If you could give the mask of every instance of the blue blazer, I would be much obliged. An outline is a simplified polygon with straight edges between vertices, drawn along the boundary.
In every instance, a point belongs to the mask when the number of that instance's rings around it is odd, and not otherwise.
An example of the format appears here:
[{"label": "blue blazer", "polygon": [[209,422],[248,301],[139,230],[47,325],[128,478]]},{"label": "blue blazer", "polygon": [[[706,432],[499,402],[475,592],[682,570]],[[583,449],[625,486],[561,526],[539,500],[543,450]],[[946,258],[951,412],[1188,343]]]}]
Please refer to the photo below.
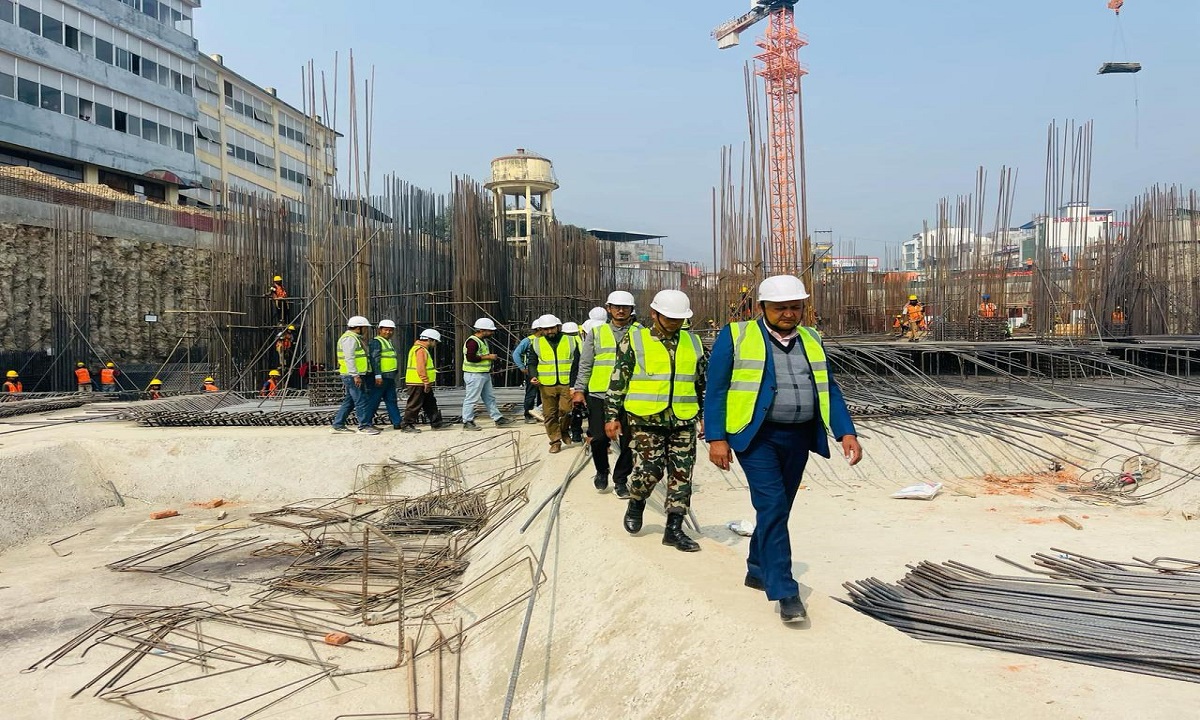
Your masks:
[{"label": "blue blazer", "polygon": [[[729,325],[721,330],[709,357],[704,403],[704,418],[705,438],[709,441],[727,441],[734,451],[745,451],[764,421],[776,391],[776,377],[769,337],[764,322],[760,319],[753,324],[763,334],[768,350],[763,379],[756,399],[752,418],[748,426],[738,433],[730,434],[726,432],[727,401],[733,365],[733,348],[731,331]],[[844,435],[857,435],[841,391],[830,369],[829,382],[831,432],[839,441]],[[824,427],[817,423],[809,450],[830,458],[828,438]],[[813,390],[815,400],[817,390],[814,382]],[[802,340],[798,340],[800,348],[804,348]]]}]

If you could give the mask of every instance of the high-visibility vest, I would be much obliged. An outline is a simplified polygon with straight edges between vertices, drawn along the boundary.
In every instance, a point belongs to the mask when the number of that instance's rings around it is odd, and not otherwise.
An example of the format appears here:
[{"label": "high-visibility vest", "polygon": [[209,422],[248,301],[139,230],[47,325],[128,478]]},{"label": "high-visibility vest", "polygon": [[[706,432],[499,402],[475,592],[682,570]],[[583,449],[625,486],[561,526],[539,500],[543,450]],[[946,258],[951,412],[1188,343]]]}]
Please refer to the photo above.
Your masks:
[{"label": "high-visibility vest", "polygon": [[276,380],[273,378],[268,378],[260,392],[260,396],[271,397],[275,397],[277,388]]},{"label": "high-visibility vest", "polygon": [[989,302],[985,302],[980,304],[979,312],[981,317],[986,318],[994,318],[998,307],[993,303]]},{"label": "high-visibility vest", "polygon": [[83,368],[78,368],[74,371],[77,379],[77,384],[91,384],[90,371],[85,367]]},{"label": "high-visibility vest", "polygon": [[287,293],[285,288],[281,285],[273,285],[270,291],[271,297],[278,299],[282,299],[287,297]]},{"label": "high-visibility vest", "polygon": [[[420,344],[414,343],[409,352],[406,367],[405,380],[406,384],[415,385],[419,385],[423,384],[418,369],[416,356],[418,348],[422,348]],[[433,357],[428,348],[424,348],[426,352],[426,371],[430,384],[435,383],[436,379],[436,371]]]},{"label": "high-visibility vest", "polygon": [[924,310],[923,305],[919,304],[914,305],[910,304],[905,306],[905,310],[910,321],[921,321],[924,317]]},{"label": "high-visibility vest", "polygon": [[9,393],[19,393],[23,392],[22,382],[9,380],[4,383],[4,392]]},{"label": "high-visibility vest", "polygon": [[364,374],[368,372],[369,368],[368,358],[366,348],[360,335],[347,330],[339,339],[337,350],[338,364],[338,371],[340,375],[349,375],[350,371],[347,369],[341,348],[341,340],[349,336],[355,338],[356,344],[354,355],[355,363],[355,371],[359,374]]},{"label": "high-visibility vest", "polygon": [[537,338],[535,342],[538,357],[537,376],[540,385],[544,386],[565,385],[569,384],[573,353],[578,339],[570,336],[562,335],[556,347],[552,347],[545,337]]},{"label": "high-visibility vest", "polygon": [[215,383],[211,383],[205,382],[203,385],[203,391],[212,393],[219,392],[219,388]]},{"label": "high-visibility vest", "polygon": [[[730,325],[733,348],[733,363],[730,386],[727,398],[725,430],[729,435],[743,431],[750,423],[765,371],[768,348],[764,333],[756,321],[734,323]],[[801,326],[798,330],[817,391],[820,417],[826,428],[830,428],[830,407],[829,374],[826,354],[817,331],[813,328]]]},{"label": "high-visibility vest", "polygon": [[[609,388],[612,373],[615,367],[617,355],[617,341],[611,323],[606,323],[593,329],[591,342],[594,348],[594,362],[588,384],[588,392],[593,393],[605,393]],[[640,324],[635,321],[629,327],[628,332],[642,328]]]},{"label": "high-visibility vest", "polygon": [[376,339],[380,344],[381,348],[379,371],[382,373],[393,373],[397,371],[398,367],[398,360],[396,351],[390,340],[378,335]]},{"label": "high-visibility vest", "polygon": [[644,327],[630,330],[630,342],[635,358],[635,367],[629,383],[624,405],[626,411],[635,416],[646,417],[671,408],[678,419],[689,420],[698,416],[700,408],[696,385],[698,363],[703,351],[698,338],[687,331],[680,331],[677,348],[673,359],[661,340],[653,336],[650,330]]},{"label": "high-visibility vest", "polygon": [[[491,360],[482,360],[478,362],[472,362],[468,360],[466,345],[464,341],[463,350],[463,361],[462,370],[466,373],[490,373],[492,362]],[[477,356],[481,356],[491,354],[490,349],[484,338],[473,335],[467,340],[474,339],[478,346]]]},{"label": "high-visibility vest", "polygon": [[114,369],[108,368],[103,368],[100,372],[101,384],[107,385],[116,383],[115,378],[116,373]]}]

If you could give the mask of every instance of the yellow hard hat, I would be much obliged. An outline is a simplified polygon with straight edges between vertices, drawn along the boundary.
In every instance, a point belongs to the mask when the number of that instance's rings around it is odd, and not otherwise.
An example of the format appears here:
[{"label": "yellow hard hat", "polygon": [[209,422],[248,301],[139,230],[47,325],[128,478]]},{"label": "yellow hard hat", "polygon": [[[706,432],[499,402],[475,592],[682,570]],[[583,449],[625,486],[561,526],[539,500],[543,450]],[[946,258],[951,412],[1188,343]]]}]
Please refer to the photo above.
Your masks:
[{"label": "yellow hard hat", "polygon": [[83,362],[82,362],[77,362],[77,367],[81,368],[86,366],[85,365]]},{"label": "yellow hard hat", "polygon": [[910,294],[908,297],[908,300],[917,300],[918,296],[914,294]]},{"label": "yellow hard hat", "polygon": [[18,377],[18,372],[14,370],[10,370],[6,372],[6,377],[13,378]]},{"label": "yellow hard hat", "polygon": [[296,329],[294,325],[288,325],[286,329],[289,331],[293,331]]},{"label": "yellow hard hat", "polygon": [[215,382],[213,378],[211,377],[205,377],[203,381],[203,382],[207,383],[211,383]]},{"label": "yellow hard hat", "polygon": [[109,362],[105,364],[107,368],[114,368],[115,366],[113,362]]},{"label": "yellow hard hat", "polygon": [[160,385],[163,383],[157,378],[155,378],[150,381],[149,385]]},{"label": "yellow hard hat", "polygon": [[281,373],[277,370],[271,369],[268,374],[271,377],[279,377]]},{"label": "yellow hard hat", "polygon": [[279,275],[275,275],[272,280],[276,282],[281,282],[283,278]]}]

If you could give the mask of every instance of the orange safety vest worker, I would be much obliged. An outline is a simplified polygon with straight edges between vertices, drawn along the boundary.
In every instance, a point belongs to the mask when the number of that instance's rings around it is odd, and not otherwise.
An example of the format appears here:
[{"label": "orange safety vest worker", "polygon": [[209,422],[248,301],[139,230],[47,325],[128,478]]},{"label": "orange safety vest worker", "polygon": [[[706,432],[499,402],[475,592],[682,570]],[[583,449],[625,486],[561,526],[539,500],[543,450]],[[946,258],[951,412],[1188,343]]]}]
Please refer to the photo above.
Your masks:
[{"label": "orange safety vest worker", "polygon": [[979,315],[983,318],[993,318],[996,316],[997,308],[996,303],[984,302],[979,305]]},{"label": "orange safety vest worker", "polygon": [[277,388],[277,383],[274,377],[270,377],[264,384],[260,392],[260,397],[275,397]]},{"label": "orange safety vest worker", "polygon": [[1111,319],[1113,323],[1123,323],[1127,320],[1125,314],[1123,310],[1118,309],[1113,311],[1111,315]]},{"label": "orange safety vest worker", "polygon": [[209,381],[205,381],[203,384],[203,392],[219,392],[219,389],[215,382]]},{"label": "orange safety vest worker", "polygon": [[270,291],[270,296],[276,299],[282,299],[287,297],[287,291],[281,283],[277,282],[273,284],[273,285]]},{"label": "orange safety vest worker", "polygon": [[905,308],[909,321],[921,321],[924,317],[924,312],[923,305],[918,303],[916,304],[910,304],[905,306]]},{"label": "orange safety vest worker", "polygon": [[116,378],[115,380],[116,373],[115,369],[109,368],[105,368],[101,369],[100,376],[102,385],[111,385],[116,383]]},{"label": "orange safety vest worker", "polygon": [[77,379],[77,384],[83,385],[92,383],[89,370],[85,367],[80,367],[75,370],[75,374]]},{"label": "orange safety vest worker", "polygon": [[18,380],[9,380],[4,383],[3,387],[5,393],[19,393],[23,392],[23,384]]}]

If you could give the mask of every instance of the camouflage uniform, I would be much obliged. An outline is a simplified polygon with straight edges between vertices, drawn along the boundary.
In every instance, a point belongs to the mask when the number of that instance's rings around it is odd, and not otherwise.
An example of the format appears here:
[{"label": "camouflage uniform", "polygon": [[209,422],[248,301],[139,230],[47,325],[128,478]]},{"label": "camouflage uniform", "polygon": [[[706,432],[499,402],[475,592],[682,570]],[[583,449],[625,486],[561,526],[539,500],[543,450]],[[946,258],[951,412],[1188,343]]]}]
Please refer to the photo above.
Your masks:
[{"label": "camouflage uniform", "polygon": [[[668,514],[685,514],[690,506],[692,491],[692,474],[696,455],[697,423],[703,419],[700,415],[688,421],[677,418],[672,407],[646,417],[626,414],[632,430],[632,447],[635,463],[628,484],[631,499],[646,501],[665,472],[667,476],[667,499],[664,508]],[[635,362],[629,333],[618,343],[616,363],[606,401],[606,423],[619,420]],[[702,409],[708,355],[702,353],[698,360],[696,375],[697,397]],[[651,326],[651,333],[662,340],[673,360],[679,336],[662,336],[657,327]]]}]

